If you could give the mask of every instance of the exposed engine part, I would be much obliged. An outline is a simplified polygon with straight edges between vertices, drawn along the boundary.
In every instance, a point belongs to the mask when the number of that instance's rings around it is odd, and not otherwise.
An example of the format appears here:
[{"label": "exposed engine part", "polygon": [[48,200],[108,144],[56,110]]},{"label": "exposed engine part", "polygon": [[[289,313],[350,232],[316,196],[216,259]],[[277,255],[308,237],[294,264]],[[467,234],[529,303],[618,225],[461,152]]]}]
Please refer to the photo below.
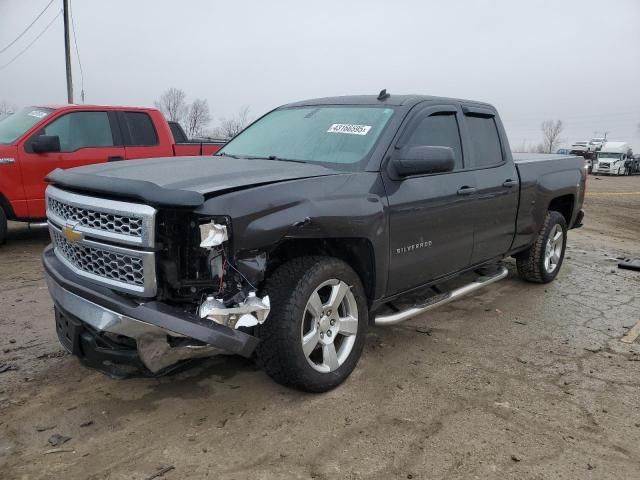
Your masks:
[{"label": "exposed engine part", "polygon": [[224,275],[224,261],[223,252],[218,252],[213,249],[209,257],[209,262],[211,274],[212,278],[218,278],[222,280]]},{"label": "exposed engine part", "polygon": [[257,297],[255,292],[250,292],[244,301],[240,302],[234,307],[226,307],[223,301],[212,296],[207,297],[202,303],[198,309],[198,313],[201,318],[207,318],[215,322],[232,328],[247,327],[251,327],[264,322],[269,314],[270,308],[270,303],[268,295],[261,298]]},{"label": "exposed engine part", "polygon": [[238,268],[249,282],[255,285],[261,282],[264,278],[267,262],[267,256],[265,252],[260,252],[253,257],[238,258],[236,262]]},{"label": "exposed engine part", "polygon": [[200,247],[209,249],[220,245],[228,240],[227,226],[218,224],[214,222],[199,225],[201,241]]}]

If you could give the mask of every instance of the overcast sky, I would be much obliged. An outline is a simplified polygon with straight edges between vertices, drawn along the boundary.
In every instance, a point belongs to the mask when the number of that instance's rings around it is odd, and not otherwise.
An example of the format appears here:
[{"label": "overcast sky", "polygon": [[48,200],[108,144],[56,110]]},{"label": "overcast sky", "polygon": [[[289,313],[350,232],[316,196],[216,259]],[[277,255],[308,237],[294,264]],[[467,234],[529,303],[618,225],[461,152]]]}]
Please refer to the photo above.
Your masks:
[{"label": "overcast sky", "polygon": [[[513,147],[541,141],[540,124],[545,119],[562,119],[566,126],[563,135],[567,143],[607,132],[610,139],[629,141],[640,153],[640,0],[540,0],[396,1],[350,0],[299,1],[113,0],[72,0],[87,103],[149,106],[169,86],[181,87],[190,98],[207,98],[215,119],[233,115],[241,105],[249,105],[254,117],[282,103],[314,97],[361,93],[373,94],[386,87],[390,93],[414,93],[467,98],[490,102],[500,110]],[[18,106],[66,102],[62,16],[27,51],[9,65],[2,68],[27,46],[61,9],[62,0],[57,0],[20,40],[0,55],[0,97]],[[0,0],[0,50],[16,38],[50,0]],[[74,52],[73,64],[76,99],[79,103],[81,82],[79,66]]]}]

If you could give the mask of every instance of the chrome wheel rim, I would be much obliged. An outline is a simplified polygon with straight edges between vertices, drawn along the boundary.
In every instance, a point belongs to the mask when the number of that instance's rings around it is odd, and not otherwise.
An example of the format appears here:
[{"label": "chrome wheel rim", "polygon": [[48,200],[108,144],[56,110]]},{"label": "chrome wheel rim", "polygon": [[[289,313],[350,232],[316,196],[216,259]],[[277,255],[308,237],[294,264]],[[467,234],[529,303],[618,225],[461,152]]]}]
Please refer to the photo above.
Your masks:
[{"label": "chrome wheel rim", "polygon": [[311,295],[307,302],[302,321],[301,332],[302,351],[311,367],[320,372],[327,373],[335,371],[346,361],[354,347],[358,330],[358,312],[357,303],[350,287],[343,281],[336,279],[330,279],[319,285]]},{"label": "chrome wheel rim", "polygon": [[563,244],[563,232],[562,227],[557,223],[552,229],[549,235],[546,245],[545,250],[544,263],[545,269],[548,273],[552,273],[557,269],[561,256]]}]

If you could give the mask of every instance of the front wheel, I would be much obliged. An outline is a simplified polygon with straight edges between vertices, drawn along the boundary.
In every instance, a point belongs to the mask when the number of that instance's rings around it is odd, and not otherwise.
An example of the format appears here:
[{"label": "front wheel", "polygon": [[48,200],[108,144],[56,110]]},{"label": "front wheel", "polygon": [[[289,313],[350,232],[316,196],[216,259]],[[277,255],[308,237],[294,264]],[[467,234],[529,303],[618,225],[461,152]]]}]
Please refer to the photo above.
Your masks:
[{"label": "front wheel", "polygon": [[518,254],[515,259],[519,276],[527,281],[537,283],[548,283],[554,280],[558,273],[562,264],[565,252],[567,236],[567,224],[563,215],[555,211],[549,211],[546,215],[541,229],[537,236],[533,245],[527,250]]},{"label": "front wheel", "polygon": [[271,311],[265,323],[256,327],[256,334],[261,341],[257,349],[258,362],[273,379],[279,383],[310,392],[325,392],[341,384],[353,371],[362,353],[368,322],[368,309],[363,287],[358,275],[343,261],[330,257],[301,257],[293,259],[277,268],[267,280],[265,290],[270,297]]},{"label": "front wheel", "polygon": [[7,218],[5,213],[2,207],[0,205],[0,245],[2,245],[6,240],[8,226],[7,225]]}]

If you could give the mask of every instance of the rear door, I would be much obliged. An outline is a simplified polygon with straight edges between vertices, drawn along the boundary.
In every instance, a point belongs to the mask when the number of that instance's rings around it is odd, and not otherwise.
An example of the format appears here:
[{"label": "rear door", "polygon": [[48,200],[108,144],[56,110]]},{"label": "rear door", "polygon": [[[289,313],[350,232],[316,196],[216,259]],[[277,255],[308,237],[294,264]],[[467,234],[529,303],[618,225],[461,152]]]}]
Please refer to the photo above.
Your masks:
[{"label": "rear door", "polygon": [[390,248],[388,288],[389,295],[402,292],[463,268],[469,264],[473,243],[473,223],[474,215],[472,190],[474,186],[473,172],[464,171],[464,166],[467,159],[462,147],[459,126],[461,112],[456,105],[439,105],[427,107],[417,112],[403,130],[395,147],[396,150],[417,146],[444,146],[453,148],[456,160],[456,168],[452,172],[393,179],[384,168],[383,175],[389,203]]},{"label": "rear door", "polygon": [[515,166],[508,152],[508,146],[498,119],[491,108],[463,105],[465,138],[468,146],[470,166],[474,173],[476,185],[474,225],[474,244],[471,265],[503,255],[510,249],[515,233],[519,194],[519,177]]},{"label": "rear door", "polygon": [[[85,165],[104,162],[124,157],[124,151],[119,136],[115,118],[106,111],[72,111],[55,118],[27,140],[21,147],[21,166],[29,216],[33,218],[45,218],[44,192],[46,187],[44,180],[48,173],[57,168],[65,169]],[[38,135],[50,135],[59,136],[61,151],[42,154],[34,153],[30,145],[31,141]]]}]

